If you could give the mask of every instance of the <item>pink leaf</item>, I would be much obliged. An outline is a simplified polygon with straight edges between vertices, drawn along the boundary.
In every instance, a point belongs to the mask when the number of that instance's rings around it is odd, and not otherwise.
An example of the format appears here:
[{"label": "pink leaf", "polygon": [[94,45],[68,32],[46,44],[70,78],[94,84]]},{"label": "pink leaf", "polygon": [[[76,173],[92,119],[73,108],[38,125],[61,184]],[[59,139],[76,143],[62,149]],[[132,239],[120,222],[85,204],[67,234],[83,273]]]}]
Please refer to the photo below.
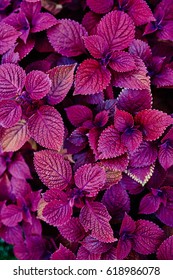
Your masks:
[{"label": "pink leaf", "polygon": [[1,101],[0,102],[0,125],[6,128],[12,127],[14,125],[19,121],[22,115],[22,110],[20,105],[13,100],[3,100]]},{"label": "pink leaf", "polygon": [[87,4],[92,11],[96,13],[101,14],[107,13],[113,8],[114,2],[113,0],[103,0],[97,1],[91,0],[87,0]]},{"label": "pink leaf", "polygon": [[82,25],[85,27],[89,34],[90,35],[95,35],[97,30],[97,26],[101,18],[101,15],[96,14],[91,11],[87,12],[84,16],[82,21]]},{"label": "pink leaf", "polygon": [[103,57],[105,57],[104,56],[108,50],[108,46],[105,41],[104,38],[98,35],[94,35],[85,37],[84,36],[84,40],[85,46],[93,57],[99,59]]},{"label": "pink leaf", "polygon": [[15,49],[15,51],[19,53],[20,60],[21,60],[29,54],[33,49],[35,44],[35,40],[34,39],[30,37],[30,39],[29,37],[27,41],[25,44],[22,40],[18,40],[18,44]]},{"label": "pink leaf", "polygon": [[138,113],[135,117],[135,123],[141,127],[144,139],[148,141],[152,141],[157,139],[162,135],[165,130],[169,125],[173,124],[173,120],[170,116],[165,113],[161,112],[163,111],[154,110],[148,109],[150,110],[143,110]]},{"label": "pink leaf", "polygon": [[91,230],[91,236],[97,239],[102,242],[108,243],[110,242],[114,242],[115,240],[113,236],[113,231],[109,223],[109,221],[111,218],[106,208],[102,203],[98,202],[87,202],[87,203],[81,210],[79,218],[80,221],[86,231]]},{"label": "pink leaf", "polygon": [[147,77],[147,70],[142,60],[138,57],[133,56],[134,59],[136,64],[136,69],[126,73],[127,72],[123,73],[114,72],[113,75],[113,85],[117,87],[123,87],[129,89],[135,89],[139,90],[146,89],[149,91],[150,91],[150,79],[148,75]]},{"label": "pink leaf", "polygon": [[86,192],[86,196],[91,197],[96,196],[100,189],[104,186],[106,179],[106,174],[103,168],[102,168],[97,165],[93,166],[92,164],[86,164],[82,166],[76,171],[76,172],[74,177],[76,186],[83,191]]},{"label": "pink leaf", "polygon": [[123,240],[123,238],[120,238],[118,242],[117,249],[117,258],[118,260],[122,260],[126,258],[129,254],[132,248],[132,244],[131,240],[127,239]]},{"label": "pink leaf", "polygon": [[61,226],[58,226],[58,230],[59,230],[62,236],[71,242],[77,242],[81,240],[85,237],[85,231],[78,218],[72,217],[69,221]]},{"label": "pink leaf", "polygon": [[24,120],[20,120],[20,121],[13,126],[13,127],[5,129],[2,130],[2,132],[0,140],[0,145],[3,151],[10,152],[19,150],[25,143],[25,142],[29,140],[30,137],[26,121]]},{"label": "pink leaf", "polygon": [[56,200],[62,202],[67,202],[68,198],[65,192],[62,191],[57,188],[52,188],[48,190],[42,195],[45,202],[50,202],[54,200]]},{"label": "pink leaf", "polygon": [[101,130],[97,128],[93,127],[95,128],[92,128],[89,132],[88,139],[90,147],[92,150],[96,158],[100,157],[99,156],[98,149],[98,142],[101,132]]},{"label": "pink leaf", "polygon": [[102,160],[100,162],[103,167],[104,165],[104,167],[114,171],[125,171],[128,165],[129,161],[127,154],[124,154],[122,155],[112,159],[108,159]]},{"label": "pink leaf", "polygon": [[42,99],[48,93],[49,93],[51,86],[51,81],[48,76],[48,75],[41,71],[35,70],[34,70],[27,74],[26,79],[25,86],[26,90],[29,94],[32,99],[37,100]]},{"label": "pink leaf", "polygon": [[109,119],[109,115],[108,111],[104,110],[102,111],[96,115],[94,121],[94,125],[98,127],[104,127],[107,123]]},{"label": "pink leaf", "polygon": [[101,242],[98,240],[89,235],[81,242],[81,243],[83,247],[89,251],[90,253],[99,254],[103,253],[109,250],[112,246],[112,244],[111,243],[107,243]]},{"label": "pink leaf", "polygon": [[15,97],[20,94],[24,86],[25,82],[25,76],[26,78],[25,72],[21,67],[14,64],[12,64],[6,63],[8,64],[4,64],[0,65],[0,97],[3,99],[7,99]]},{"label": "pink leaf", "polygon": [[165,239],[163,243],[160,246],[157,251],[157,259],[160,260],[173,260],[173,236],[168,237],[170,238]]},{"label": "pink leaf", "polygon": [[8,51],[13,46],[17,39],[20,35],[20,31],[19,33],[15,28],[10,25],[7,24],[3,22],[1,22],[0,29],[0,55],[1,55]]},{"label": "pink leaf", "polygon": [[52,82],[52,85],[50,91],[47,96],[48,103],[51,105],[54,105],[59,103],[65,98],[71,87],[73,83],[73,80],[74,76],[73,76],[76,65],[77,64],[73,64],[71,65],[66,65],[58,66],[52,69],[47,72]]},{"label": "pink leaf", "polygon": [[75,56],[77,56],[85,52],[84,44],[82,38],[83,36],[87,36],[87,32],[83,26],[77,22],[73,20],[67,19],[61,19],[63,20],[58,20],[58,21],[57,25],[49,29],[47,33],[49,41],[55,50],[57,52],[68,57]]},{"label": "pink leaf", "polygon": [[34,158],[34,162],[36,170],[40,178],[44,184],[50,188],[55,187],[59,189],[60,190],[64,189],[68,184],[70,181],[72,177],[72,172],[71,167],[69,162],[65,160],[63,156],[54,151],[48,150],[42,150],[44,151],[37,152],[35,153]]},{"label": "pink leaf", "polygon": [[93,116],[91,109],[83,105],[74,105],[67,108],[65,108],[66,113],[68,118],[72,125],[76,126],[77,127],[81,126],[85,121],[92,120]]},{"label": "pink leaf", "polygon": [[32,25],[31,32],[34,33],[49,29],[51,27],[57,23],[57,22],[56,18],[52,15],[48,13],[38,13],[38,15],[34,17],[32,21]]},{"label": "pink leaf", "polygon": [[12,204],[7,206],[5,205],[3,206],[1,210],[1,220],[4,225],[11,227],[17,226],[18,223],[21,222],[22,218],[23,218],[22,213],[22,211],[15,205]]},{"label": "pink leaf", "polygon": [[137,252],[141,254],[147,255],[150,254],[155,253],[159,245],[160,245],[164,238],[164,233],[162,229],[154,223],[146,220],[140,220],[136,221],[136,228],[134,237],[133,242],[133,249]]},{"label": "pink leaf", "polygon": [[74,95],[82,94],[83,95],[88,95],[98,93],[104,89],[109,85],[111,77],[111,73],[110,72],[106,67],[102,65],[97,61],[93,59],[87,59],[82,62],[78,68],[77,71],[75,78],[75,88]]},{"label": "pink leaf", "polygon": [[[134,25],[132,19],[126,14],[120,11],[112,11],[103,17],[98,25],[97,29],[97,33],[105,39],[111,51],[118,51],[127,48],[134,38]],[[109,32],[106,31],[109,29]]]},{"label": "pink leaf", "polygon": [[63,144],[64,132],[64,126],[62,118],[59,112],[54,108],[50,106],[44,105],[45,106],[41,106],[39,110],[33,115],[29,118],[28,125],[31,136],[37,142],[44,147],[56,150],[60,150]]},{"label": "pink leaf", "polygon": [[127,72],[135,69],[136,67],[135,62],[132,56],[127,52],[119,51],[120,52],[115,52],[111,55],[111,59],[110,60],[109,65],[114,71],[121,72]]},{"label": "pink leaf", "polygon": [[101,133],[98,143],[98,151],[100,154],[100,159],[104,159],[113,158],[121,155],[125,153],[126,152],[126,148],[125,147],[122,143],[120,137],[120,133],[115,129],[113,125],[108,127]]},{"label": "pink leaf", "polygon": [[85,250],[85,247],[81,246],[78,251],[77,254],[77,260],[100,260],[100,258],[101,254],[97,254],[89,252],[86,248]]},{"label": "pink leaf", "polygon": [[114,121],[114,125],[116,129],[120,132],[124,132],[125,130],[134,126],[134,121],[132,115],[130,113],[123,111],[120,110],[116,108],[115,110]]},{"label": "pink leaf", "polygon": [[59,249],[54,252],[51,256],[51,260],[75,260],[76,258],[73,252],[68,249],[61,244],[60,243]]}]

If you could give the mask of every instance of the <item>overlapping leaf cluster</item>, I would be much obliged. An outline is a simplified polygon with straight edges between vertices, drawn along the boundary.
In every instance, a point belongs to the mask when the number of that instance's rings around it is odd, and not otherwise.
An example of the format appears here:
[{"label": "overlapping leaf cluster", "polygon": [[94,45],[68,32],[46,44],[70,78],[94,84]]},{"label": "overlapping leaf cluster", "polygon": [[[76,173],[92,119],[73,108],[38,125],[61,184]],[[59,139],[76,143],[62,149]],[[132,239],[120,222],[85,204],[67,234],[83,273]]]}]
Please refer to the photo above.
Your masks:
[{"label": "overlapping leaf cluster", "polygon": [[172,44],[173,40],[173,5],[171,0],[154,1],[134,0],[92,0],[80,1],[66,0],[62,1],[46,0],[2,0],[0,4],[0,53],[1,57],[0,74],[0,237],[8,243],[13,245],[15,256],[19,259],[88,259],[93,260],[102,259],[173,259],[173,209],[173,120],[172,116],[173,60]]}]

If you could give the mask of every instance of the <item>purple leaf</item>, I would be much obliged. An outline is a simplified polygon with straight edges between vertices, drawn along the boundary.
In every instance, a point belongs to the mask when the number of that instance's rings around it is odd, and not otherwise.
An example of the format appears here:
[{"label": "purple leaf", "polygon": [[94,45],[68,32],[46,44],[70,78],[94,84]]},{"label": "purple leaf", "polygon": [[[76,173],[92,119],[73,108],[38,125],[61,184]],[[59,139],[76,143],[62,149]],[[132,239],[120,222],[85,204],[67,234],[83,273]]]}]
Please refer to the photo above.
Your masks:
[{"label": "purple leaf", "polygon": [[[9,179],[7,174],[5,172],[4,175],[3,174],[0,178],[0,201],[2,201],[7,200],[12,198],[11,188],[12,189],[11,183]],[[3,169],[2,170],[3,172]]]},{"label": "purple leaf", "polygon": [[1,0],[0,6],[0,10],[4,10],[9,4],[10,6],[10,1],[12,0]]},{"label": "purple leaf", "polygon": [[129,152],[134,152],[140,145],[142,141],[142,134],[138,129],[134,128],[129,128],[122,134],[121,138],[122,142],[127,148]]},{"label": "purple leaf", "polygon": [[14,64],[12,64],[6,63],[8,64],[4,64],[0,65],[0,95],[1,99],[7,99],[11,98],[16,97],[20,94],[24,86],[26,77],[25,72],[21,67]]},{"label": "purple leaf", "polygon": [[145,186],[145,185],[149,180],[152,176],[154,171],[154,165],[150,165],[152,166],[140,167],[142,168],[136,168],[132,167],[126,170],[125,173],[131,178],[143,186]]},{"label": "purple leaf", "polygon": [[110,72],[107,68],[97,61],[93,59],[87,59],[82,62],[78,68],[77,71],[75,78],[75,90],[73,95],[79,95],[77,94],[86,95],[94,94],[98,93],[104,89],[109,85],[111,77],[111,73]]},{"label": "purple leaf", "polygon": [[87,202],[87,203],[81,210],[79,218],[80,221],[86,231],[91,230],[91,236],[97,239],[102,242],[108,243],[110,242],[114,242],[115,240],[113,236],[113,232],[111,227],[109,223],[109,221],[111,218],[106,208],[102,203],[98,202]]},{"label": "purple leaf", "polygon": [[157,251],[157,259],[160,260],[173,260],[173,236],[168,237],[170,238],[165,239],[163,243],[160,246]]},{"label": "purple leaf", "polygon": [[77,242],[81,240],[85,237],[85,231],[78,218],[72,217],[69,221],[61,226],[58,226],[58,230],[59,230],[62,236],[71,242]]},{"label": "purple leaf", "polygon": [[101,259],[104,260],[117,260],[117,252],[116,248],[113,247],[106,252],[102,254]]},{"label": "purple leaf", "polygon": [[150,110],[143,110],[137,113],[137,114],[135,117],[135,123],[141,127],[143,133],[144,139],[148,141],[152,141],[157,139],[162,135],[165,130],[169,125],[173,124],[173,120],[170,116],[163,112],[162,111],[154,110],[148,109]]},{"label": "purple leaf", "polygon": [[107,243],[101,242],[89,235],[82,241],[81,242],[82,246],[86,249],[91,253],[97,254],[101,254],[107,252],[112,246],[112,244],[111,243]]},{"label": "purple leaf", "polygon": [[86,132],[87,134],[87,129],[83,127],[78,127],[80,128],[75,129],[68,138],[68,142],[69,141],[76,146],[77,146],[85,148],[87,144],[87,139]]},{"label": "purple leaf", "polygon": [[37,152],[35,153],[34,158],[34,164],[37,172],[40,178],[44,184],[50,188],[56,187],[57,189],[61,190],[65,188],[69,183],[72,177],[72,172],[70,164],[68,161],[64,160],[64,157],[56,152],[57,151],[46,150],[42,150],[44,151]]},{"label": "purple leaf", "polygon": [[85,27],[89,34],[90,35],[95,35],[97,32],[97,26],[101,18],[101,15],[96,14],[90,11],[88,12],[84,15],[82,22],[82,25]]},{"label": "purple leaf", "polygon": [[165,87],[173,86],[173,69],[172,69],[167,66],[166,66],[159,72],[161,73],[156,74],[154,78],[152,80],[152,84],[156,85],[158,87],[156,88]]},{"label": "purple leaf", "polygon": [[59,103],[65,98],[71,87],[73,83],[73,80],[74,76],[73,76],[76,65],[77,64],[73,64],[71,65],[66,65],[58,66],[52,69],[47,72],[52,82],[52,85],[50,91],[47,96],[48,103],[51,105],[54,105]]},{"label": "purple leaf", "polygon": [[129,161],[127,154],[124,154],[122,155],[112,159],[108,159],[102,160],[100,162],[103,167],[104,165],[104,167],[114,171],[125,171],[128,165]]},{"label": "purple leaf", "polygon": [[0,178],[2,174],[3,174],[6,169],[6,161],[5,157],[4,157],[0,155]]},{"label": "purple leaf", "polygon": [[[126,14],[120,11],[112,11],[103,17],[97,27],[97,33],[104,38],[109,47],[110,52],[111,51],[117,51],[122,50],[128,47],[134,38],[134,25],[132,19]],[[106,31],[109,29],[109,32]],[[111,27],[113,26],[114,28]]]},{"label": "purple leaf", "polygon": [[25,161],[23,157],[20,153],[17,153],[15,156],[14,161],[10,162],[8,165],[8,170],[11,175],[16,178],[21,179],[31,179],[32,177],[28,166]]},{"label": "purple leaf", "polygon": [[118,242],[117,249],[117,258],[118,260],[122,260],[126,258],[129,254],[132,248],[132,243],[130,239],[124,239],[123,241],[123,238],[120,238]]},{"label": "purple leaf", "polygon": [[3,206],[1,210],[1,220],[3,224],[9,227],[12,227],[17,226],[18,223],[21,222],[23,217],[22,212],[16,205],[11,204],[11,205],[6,206],[6,205]]},{"label": "purple leaf", "polygon": [[132,115],[127,112],[119,110],[120,109],[115,109],[114,121],[114,125],[116,129],[120,132],[124,132],[127,131],[125,130],[134,126],[134,121]]},{"label": "purple leaf", "polygon": [[11,193],[17,198],[21,197],[25,197],[31,190],[29,183],[24,179],[25,178],[21,179],[14,177],[12,177],[11,180],[11,189],[12,187]]},{"label": "purple leaf", "polygon": [[52,107],[47,105],[44,105],[39,108],[36,113],[29,118],[28,125],[29,130],[32,138],[38,143],[44,147],[56,150],[60,150],[63,144],[64,134],[64,126],[62,118],[60,114],[56,109]]},{"label": "purple leaf", "polygon": [[95,156],[95,158],[98,158],[99,157],[98,148],[98,142],[101,132],[101,130],[97,128],[93,127],[95,128],[92,128],[89,132],[88,139],[90,147],[92,150]]},{"label": "purple leaf", "polygon": [[169,132],[165,135],[161,142],[161,143],[158,156],[159,161],[162,167],[166,170],[173,165],[173,128],[171,128]]},{"label": "purple leaf", "polygon": [[34,70],[27,74],[26,79],[25,86],[26,90],[29,94],[32,99],[37,100],[42,99],[48,93],[49,93],[51,86],[51,81],[48,76],[48,75],[42,72],[43,71]]},{"label": "purple leaf", "polygon": [[160,196],[155,196],[151,193],[146,195],[141,199],[139,209],[139,211],[140,214],[150,214],[155,213],[158,209],[160,205],[161,201],[159,197]]},{"label": "purple leaf", "polygon": [[49,29],[47,33],[48,37],[49,40],[55,51],[59,53],[68,57],[75,56],[77,56],[83,53],[85,53],[84,43],[82,38],[83,36],[87,36],[87,32],[83,26],[77,22],[73,20],[67,19],[61,19],[63,20],[58,20],[58,21],[57,25]]},{"label": "purple leaf", "polygon": [[94,35],[90,36],[84,37],[84,40],[85,46],[93,57],[99,59],[105,56],[106,52],[108,51],[108,47],[107,43],[106,43],[104,38],[98,35]]},{"label": "purple leaf", "polygon": [[100,0],[99,2],[97,1],[91,0],[87,0],[87,4],[92,11],[96,13],[101,14],[107,13],[113,8],[114,2],[113,0]]},{"label": "purple leaf", "polygon": [[33,49],[35,45],[35,40],[32,37],[28,38],[28,39],[26,43],[22,42],[24,41],[18,40],[18,44],[15,49],[15,51],[19,53],[20,60],[21,60],[29,54]]},{"label": "purple leaf", "polygon": [[141,193],[144,189],[141,184],[137,182],[125,174],[124,173],[121,182],[120,180],[120,185],[127,190],[129,194],[135,195]]},{"label": "purple leaf", "polygon": [[[161,188],[162,193],[161,193],[163,197],[163,204],[162,202],[157,212],[156,213],[157,218],[158,218],[165,224],[171,227],[173,226],[173,191],[172,187],[166,186],[165,186]],[[166,199],[166,203],[164,200]],[[165,199],[164,198],[165,196]]]},{"label": "purple leaf", "polygon": [[68,118],[72,125],[75,125],[73,126],[78,127],[82,125],[85,121],[92,120],[93,116],[92,110],[87,107],[82,105],[74,105],[67,108],[65,108],[66,113]]},{"label": "purple leaf", "polygon": [[98,143],[98,151],[100,154],[100,159],[104,159],[113,158],[121,155],[125,153],[126,152],[126,148],[123,144],[121,140],[119,131],[115,129],[113,125],[112,125],[108,127],[101,133]]},{"label": "purple leaf", "polygon": [[22,228],[18,225],[14,227],[10,227],[2,226],[0,228],[0,237],[6,242],[10,244],[14,245],[18,243],[22,242],[23,238],[23,233]]},{"label": "purple leaf", "polygon": [[59,249],[54,252],[51,256],[51,260],[75,260],[76,258],[73,252],[65,247],[60,243]]},{"label": "purple leaf", "polygon": [[89,252],[86,248],[85,250],[85,247],[81,246],[78,251],[77,254],[77,260],[100,260],[100,258],[101,254],[97,254]]},{"label": "purple leaf", "polygon": [[68,198],[65,192],[62,191],[57,188],[52,188],[48,190],[43,194],[44,201],[49,202],[54,201],[52,200],[56,200],[62,202],[67,202]]},{"label": "purple leaf", "polygon": [[106,125],[109,119],[109,116],[108,111],[104,110],[105,111],[102,111],[96,115],[94,121],[94,125],[98,127],[102,127]]},{"label": "purple leaf", "polygon": [[20,6],[23,13],[24,12],[27,18],[31,23],[32,21],[32,19],[36,17],[37,17],[41,9],[41,2],[36,0],[25,0],[24,2],[23,0]]},{"label": "purple leaf", "polygon": [[114,71],[121,72],[127,72],[135,69],[136,67],[135,62],[132,56],[127,52],[119,51],[120,52],[115,52],[111,55],[111,59],[110,60],[109,65]]},{"label": "purple leaf", "polygon": [[[120,236],[124,234],[125,233],[129,233],[133,234],[136,228],[136,224],[134,220],[128,215],[125,212],[124,217],[121,225],[120,232]],[[128,237],[129,236],[125,237],[128,238]]]},{"label": "purple leaf", "polygon": [[11,127],[17,123],[20,119],[22,115],[22,110],[20,105],[13,100],[4,100],[0,101],[0,125],[3,127],[7,128]]},{"label": "purple leaf", "polygon": [[19,33],[15,28],[10,25],[7,24],[3,22],[1,22],[0,29],[0,55],[1,55],[8,51],[15,43],[17,39],[20,35],[20,31]]},{"label": "purple leaf", "polygon": [[150,254],[155,253],[159,245],[160,245],[164,238],[164,233],[162,229],[154,223],[147,220],[139,220],[137,221],[136,222],[136,228],[133,241],[133,249],[137,252],[141,254],[147,255]]},{"label": "purple leaf", "polygon": [[143,63],[147,63],[152,57],[152,52],[150,46],[145,42],[137,39],[137,41],[135,38],[135,41],[134,39],[129,47],[129,53],[132,55],[138,56],[145,62]]},{"label": "purple leaf", "polygon": [[76,186],[83,191],[86,192],[86,196],[91,197],[92,197],[96,196],[100,189],[104,186],[106,179],[106,174],[103,168],[99,167],[98,165],[86,164],[82,166],[76,171],[74,178]]},{"label": "purple leaf", "polygon": [[6,152],[10,152],[19,150],[25,143],[25,142],[29,140],[30,137],[26,121],[24,120],[20,120],[20,121],[13,126],[13,127],[5,129],[6,128],[2,129],[2,132],[0,140],[0,145],[3,151]]},{"label": "purple leaf", "polygon": [[48,13],[38,13],[37,16],[35,16],[32,20],[32,25],[31,32],[34,33],[49,29],[51,27],[57,23],[57,22],[56,18],[52,15]]}]

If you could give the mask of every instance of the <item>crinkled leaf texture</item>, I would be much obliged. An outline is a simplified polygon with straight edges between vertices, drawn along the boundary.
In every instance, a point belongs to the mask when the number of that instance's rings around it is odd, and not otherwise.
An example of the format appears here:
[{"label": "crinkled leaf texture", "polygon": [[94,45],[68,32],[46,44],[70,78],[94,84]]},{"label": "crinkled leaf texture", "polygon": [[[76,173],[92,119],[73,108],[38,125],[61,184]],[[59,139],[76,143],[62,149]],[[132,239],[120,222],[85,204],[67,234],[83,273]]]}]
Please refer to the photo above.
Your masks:
[{"label": "crinkled leaf texture", "polygon": [[47,105],[43,105],[38,109],[36,113],[31,116],[28,121],[28,127],[32,138],[38,143],[44,147],[48,148],[49,149],[60,150],[63,144],[64,134],[64,126],[62,118],[60,114],[56,109],[52,107]]},{"label": "crinkled leaf texture", "polygon": [[27,124],[25,120],[21,120],[13,126],[9,128],[5,129],[5,128],[1,130],[0,145],[1,147],[4,152],[13,152],[19,150],[25,143],[25,142],[29,140],[30,136]]},{"label": "crinkled leaf texture", "polygon": [[109,51],[117,51],[122,50],[128,47],[134,38],[134,24],[132,20],[128,15],[123,12],[114,10],[103,17],[97,27],[97,34],[103,37],[106,41],[109,47]]},{"label": "crinkled leaf texture", "polygon": [[111,74],[109,70],[98,61],[93,59],[87,59],[82,62],[78,68],[77,71],[75,78],[75,88],[74,95],[79,95],[77,94],[85,95],[89,95],[98,93],[102,91],[109,85],[111,77]]},{"label": "crinkled leaf texture", "polygon": [[52,85],[50,90],[47,96],[48,103],[51,105],[55,105],[59,103],[65,98],[71,87],[73,83],[74,73],[74,69],[75,71],[76,64],[71,64],[73,65],[64,65],[55,67],[47,72],[52,82]]},{"label": "crinkled leaf texture", "polygon": [[105,56],[105,55],[108,50],[108,46],[103,37],[98,35],[91,35],[93,36],[88,36],[84,37],[84,40],[85,46],[93,57],[99,59]]},{"label": "crinkled leaf texture", "polygon": [[4,204],[1,210],[1,220],[3,224],[10,227],[17,226],[18,223],[21,222],[22,218],[23,218],[22,211],[15,205],[12,204],[7,206],[5,205]]},{"label": "crinkled leaf texture", "polygon": [[112,0],[102,0],[98,1],[92,0],[87,0],[87,4],[92,11],[99,14],[103,14],[109,12],[113,7],[114,1]]},{"label": "crinkled leaf texture", "polygon": [[22,115],[22,110],[20,105],[13,100],[3,100],[1,101],[0,102],[0,125],[4,127],[4,128],[8,128],[11,127],[17,123],[20,119]]},{"label": "crinkled leaf texture", "polygon": [[74,177],[76,186],[83,191],[86,192],[86,196],[91,197],[92,197],[96,196],[100,189],[104,186],[106,179],[106,174],[103,168],[102,168],[97,165],[92,166],[92,164],[86,164],[82,166],[76,171],[76,172]]},{"label": "crinkled leaf texture", "polygon": [[73,20],[67,19],[61,19],[63,20],[58,20],[58,21],[57,25],[49,29],[47,33],[49,41],[55,50],[56,51],[62,55],[69,57],[73,56],[77,56],[83,53],[85,53],[85,49],[84,44],[82,37],[87,36],[87,32],[83,26],[77,22]]},{"label": "crinkled leaf texture", "polygon": [[1,22],[0,29],[0,55],[1,55],[8,51],[15,43],[18,37],[20,36],[20,32],[17,31],[14,27],[3,22]]},{"label": "crinkled leaf texture", "polygon": [[85,121],[92,120],[93,116],[92,110],[87,107],[88,106],[80,105],[74,105],[67,108],[65,108],[66,113],[68,118],[72,125],[75,125],[73,126],[78,127],[82,125]]},{"label": "crinkled leaf texture", "polygon": [[58,226],[58,230],[59,230],[62,236],[71,242],[77,242],[81,240],[85,237],[85,231],[79,220],[80,219],[76,217],[72,217],[70,220],[61,226]]},{"label": "crinkled leaf texture", "polygon": [[74,260],[76,259],[75,255],[72,251],[65,247],[61,244],[60,243],[59,249],[54,252],[51,256],[51,260]]},{"label": "crinkled leaf texture", "polygon": [[147,183],[152,176],[153,174],[155,165],[154,164],[150,166],[140,167],[139,168],[131,167],[126,170],[125,171],[126,174],[131,178],[143,186]]},{"label": "crinkled leaf texture", "polygon": [[26,79],[25,86],[26,90],[29,94],[32,99],[37,100],[38,100],[44,97],[48,93],[49,93],[51,85],[51,81],[48,76],[48,75],[41,71],[36,70],[32,70],[26,77]]},{"label": "crinkled leaf texture", "polygon": [[173,260],[173,236],[171,236],[165,240],[164,241],[160,246],[157,251],[157,259],[160,260]]},{"label": "crinkled leaf texture", "polygon": [[4,64],[0,65],[0,99],[7,99],[15,97],[21,93],[23,87],[24,87],[26,75],[24,70],[21,67],[14,64],[6,63],[8,64]]},{"label": "crinkled leaf texture", "polygon": [[110,60],[109,65],[114,71],[121,72],[127,72],[135,69],[136,67],[135,62],[133,58],[128,52],[120,51],[119,52],[115,52],[111,55],[111,59]]},{"label": "crinkled leaf texture", "polygon": [[52,188],[56,187],[60,190],[64,189],[69,183],[72,177],[72,172],[70,164],[67,160],[64,160],[64,157],[56,152],[57,151],[47,150],[42,150],[44,151],[37,152],[35,153],[34,158],[34,162],[35,168],[39,176],[42,181],[47,187]]},{"label": "crinkled leaf texture", "polygon": [[113,231],[109,223],[109,221],[111,218],[106,208],[102,203],[98,202],[87,202],[87,203],[81,210],[79,218],[80,221],[86,231],[91,230],[91,236],[97,239],[102,242],[108,243],[110,242],[114,242],[115,240],[113,236]]}]

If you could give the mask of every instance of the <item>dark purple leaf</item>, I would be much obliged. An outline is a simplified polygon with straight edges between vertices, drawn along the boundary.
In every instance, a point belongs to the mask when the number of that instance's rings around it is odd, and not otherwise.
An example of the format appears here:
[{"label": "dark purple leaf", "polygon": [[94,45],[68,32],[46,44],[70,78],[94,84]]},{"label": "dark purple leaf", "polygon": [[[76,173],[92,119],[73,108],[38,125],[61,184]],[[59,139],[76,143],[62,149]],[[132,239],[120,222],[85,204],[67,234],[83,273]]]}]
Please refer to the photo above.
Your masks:
[{"label": "dark purple leaf", "polygon": [[75,260],[76,258],[73,252],[67,248],[65,247],[61,244],[60,243],[59,249],[54,252],[51,256],[51,260]]}]

